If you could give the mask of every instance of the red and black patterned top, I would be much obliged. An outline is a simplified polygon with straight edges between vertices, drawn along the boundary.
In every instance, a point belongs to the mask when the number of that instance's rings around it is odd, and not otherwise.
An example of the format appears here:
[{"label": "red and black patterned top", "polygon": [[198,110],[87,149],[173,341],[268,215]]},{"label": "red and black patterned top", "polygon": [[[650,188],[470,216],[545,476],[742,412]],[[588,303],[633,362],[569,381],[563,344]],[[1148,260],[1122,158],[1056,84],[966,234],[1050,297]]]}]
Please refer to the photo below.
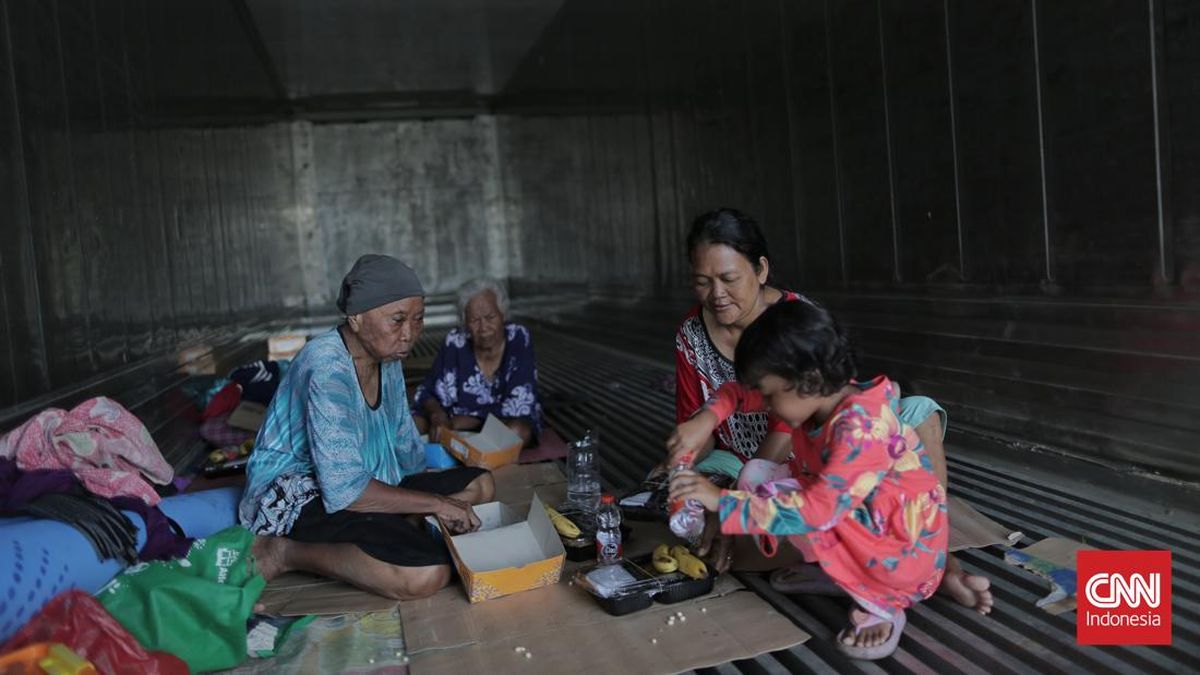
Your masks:
[{"label": "red and black patterned top", "polygon": [[[675,351],[676,369],[676,424],[686,421],[726,382],[737,380],[733,361],[723,356],[713,342],[704,321],[700,305],[696,305],[686,316],[677,330]],[[791,429],[781,422],[769,418],[765,412],[739,413],[732,415],[716,428],[717,448],[729,451],[744,461],[753,457],[769,431],[775,429],[790,433]],[[781,301],[811,301],[798,293],[784,290]]]}]

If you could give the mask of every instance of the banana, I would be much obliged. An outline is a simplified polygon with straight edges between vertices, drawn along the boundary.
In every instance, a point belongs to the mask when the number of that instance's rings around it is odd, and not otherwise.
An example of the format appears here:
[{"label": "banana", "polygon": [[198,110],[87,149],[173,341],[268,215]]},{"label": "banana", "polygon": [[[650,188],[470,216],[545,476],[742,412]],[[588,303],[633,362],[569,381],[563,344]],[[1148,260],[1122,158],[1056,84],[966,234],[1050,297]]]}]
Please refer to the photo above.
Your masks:
[{"label": "banana", "polygon": [[548,505],[544,505],[545,510],[555,528],[560,535],[567,538],[571,539],[581,536],[581,529],[569,519],[558,512]]},{"label": "banana", "polygon": [[671,554],[666,544],[661,544],[654,550],[653,557],[653,565],[657,571],[664,574],[674,572],[678,570],[679,566],[677,561]]},{"label": "banana", "polygon": [[670,549],[670,554],[674,557],[677,562],[679,571],[695,579],[700,579],[708,576],[708,571],[704,562],[694,555],[685,547],[677,545]]}]

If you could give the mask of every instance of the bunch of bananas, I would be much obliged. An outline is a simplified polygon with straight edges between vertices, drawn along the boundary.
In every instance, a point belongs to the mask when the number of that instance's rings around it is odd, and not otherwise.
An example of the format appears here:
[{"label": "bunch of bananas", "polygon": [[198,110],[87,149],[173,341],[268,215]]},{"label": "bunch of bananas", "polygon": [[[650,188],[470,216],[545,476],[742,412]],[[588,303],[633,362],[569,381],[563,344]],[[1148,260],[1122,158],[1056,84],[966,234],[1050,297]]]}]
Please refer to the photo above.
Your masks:
[{"label": "bunch of bananas", "polygon": [[670,548],[665,544],[660,544],[654,551],[652,558],[655,570],[663,574],[679,571],[694,579],[700,579],[708,576],[708,571],[704,562],[690,552],[686,547],[679,545]]},{"label": "bunch of bananas", "polygon": [[550,506],[544,504],[545,510],[552,523],[560,536],[572,539],[579,537],[581,534],[581,530],[577,525]]}]

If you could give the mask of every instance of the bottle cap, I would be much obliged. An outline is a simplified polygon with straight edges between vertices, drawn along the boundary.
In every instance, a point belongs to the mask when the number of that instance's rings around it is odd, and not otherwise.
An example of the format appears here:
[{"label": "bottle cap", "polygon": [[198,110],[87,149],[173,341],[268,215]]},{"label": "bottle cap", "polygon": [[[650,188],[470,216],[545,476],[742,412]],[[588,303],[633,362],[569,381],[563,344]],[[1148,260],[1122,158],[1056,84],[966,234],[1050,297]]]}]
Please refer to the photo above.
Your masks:
[{"label": "bottle cap", "polygon": [[615,497],[611,494],[604,494],[601,498],[601,504],[611,504],[615,503]]}]

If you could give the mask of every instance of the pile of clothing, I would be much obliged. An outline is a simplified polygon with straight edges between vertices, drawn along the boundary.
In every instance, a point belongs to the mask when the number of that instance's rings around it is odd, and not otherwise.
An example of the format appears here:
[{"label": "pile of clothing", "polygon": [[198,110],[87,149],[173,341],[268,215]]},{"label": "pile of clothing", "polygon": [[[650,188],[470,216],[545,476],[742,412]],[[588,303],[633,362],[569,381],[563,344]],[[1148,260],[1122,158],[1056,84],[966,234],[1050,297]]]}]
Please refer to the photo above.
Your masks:
[{"label": "pile of clothing", "polygon": [[[115,401],[99,396],[68,410],[53,408],[43,411],[0,438],[0,516],[18,516],[0,521],[5,567],[11,569],[13,586],[0,600],[0,672],[54,656],[64,663],[89,664],[103,672],[138,673],[178,673],[234,667],[248,656],[247,622],[265,583],[252,557],[253,534],[236,524],[193,541],[159,506],[164,503],[156,487],[172,484],[174,473],[140,420]],[[97,567],[117,573],[93,597],[79,586]],[[74,546],[83,552],[90,543],[98,560],[59,557],[56,552]],[[81,534],[86,544],[67,528],[24,519],[20,516],[59,521]],[[140,530],[132,514],[144,520],[145,539],[139,546]]]},{"label": "pile of clothing", "polygon": [[230,372],[227,377],[216,380],[197,402],[202,409],[200,435],[214,447],[221,448],[240,445],[254,437],[264,414],[289,364],[285,361],[259,360],[239,367]]},{"label": "pile of clothing", "polygon": [[[69,411],[56,408],[48,408],[0,438],[0,515],[20,514],[60,521],[75,527],[92,543],[100,560],[116,558],[126,562],[174,558],[186,553],[191,542],[157,506],[162,498],[151,484],[168,485],[175,475],[140,420],[119,404],[103,396],[87,400]],[[136,545],[136,528],[122,510],[136,512],[146,523],[148,538],[140,550]]]}]

